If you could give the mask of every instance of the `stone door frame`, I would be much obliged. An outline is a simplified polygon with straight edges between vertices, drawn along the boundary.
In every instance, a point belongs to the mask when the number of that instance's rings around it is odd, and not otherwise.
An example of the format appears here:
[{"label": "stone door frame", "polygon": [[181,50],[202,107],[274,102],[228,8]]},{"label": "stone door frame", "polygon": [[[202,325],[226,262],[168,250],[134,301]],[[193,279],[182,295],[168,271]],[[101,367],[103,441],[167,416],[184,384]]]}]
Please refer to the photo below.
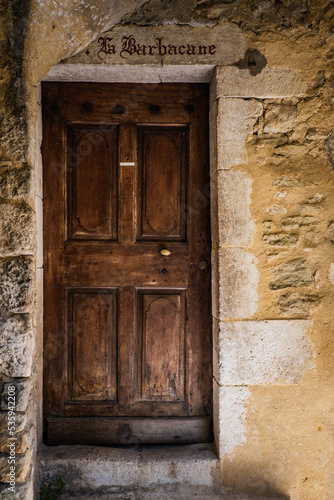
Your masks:
[{"label": "stone door frame", "polygon": [[[154,81],[195,83],[210,82],[210,150],[212,261],[213,366],[213,392],[214,396],[213,413],[215,443],[219,458],[231,453],[234,449],[246,441],[247,406],[250,398],[249,386],[274,383],[277,365],[276,353],[268,350],[269,359],[264,363],[257,363],[241,341],[246,336],[252,343],[255,330],[261,329],[265,343],[269,346],[273,337],[279,337],[284,327],[294,328],[303,341],[303,333],[309,325],[309,321],[297,320],[252,320],[257,310],[257,285],[259,276],[255,258],[250,249],[255,228],[250,211],[252,183],[246,169],[247,157],[245,146],[246,140],[262,111],[262,100],[268,98],[279,98],[305,95],[307,85],[297,73],[285,68],[271,68],[267,66],[254,76],[246,69],[240,69],[235,66],[185,65],[164,66],[163,81],[160,72],[161,66],[149,67],[137,65],[105,66],[96,71],[96,67],[85,64],[61,64],[53,67],[43,80],[52,81],[100,81],[138,83],[150,83]],[[42,162],[40,157],[36,167],[36,207],[38,234],[37,277],[38,359],[42,359],[43,317],[43,260],[42,237],[43,233],[42,208]],[[38,442],[42,444],[42,383],[39,387]],[[284,335],[278,346],[280,357],[288,356],[289,344],[288,335]],[[246,365],[246,369],[238,372],[233,367],[240,358]],[[41,138],[41,114],[37,129],[37,138]],[[39,376],[43,372],[38,366]]]}]

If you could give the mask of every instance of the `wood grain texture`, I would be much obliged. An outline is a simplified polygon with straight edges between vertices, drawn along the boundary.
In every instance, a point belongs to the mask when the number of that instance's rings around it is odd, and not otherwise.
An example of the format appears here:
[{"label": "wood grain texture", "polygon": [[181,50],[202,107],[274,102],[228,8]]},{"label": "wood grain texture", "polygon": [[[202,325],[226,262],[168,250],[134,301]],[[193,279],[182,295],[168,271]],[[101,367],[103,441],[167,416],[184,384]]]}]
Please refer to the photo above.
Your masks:
[{"label": "wood grain texture", "polygon": [[144,444],[148,441],[158,444],[191,444],[199,442],[212,442],[212,436],[210,418],[194,418],[190,421],[186,418],[162,418],[158,419],[154,418],[125,418],[88,418],[84,419],[72,418],[65,418],[59,419],[47,418],[48,440],[48,445],[58,444],[60,440],[65,444],[107,445],[114,444],[129,445]]},{"label": "wood grain texture", "polygon": [[172,401],[184,401],[185,397],[184,391],[185,385],[185,338],[186,334],[185,311],[185,291],[173,291],[169,289],[152,292],[152,290],[142,291],[138,294],[138,328],[142,331],[138,332],[142,342],[141,400]]},{"label": "wood grain texture", "polygon": [[[107,422],[112,418],[125,419],[144,417],[181,418],[184,431],[183,442],[187,442],[186,421],[191,427],[198,417],[211,423],[212,401],[210,270],[209,174],[208,155],[208,86],[184,84],[139,85],[136,101],[132,94],[137,85],[117,84],[47,83],[43,84],[44,242],[45,279],[44,284],[44,407],[47,442],[67,443],[70,424],[78,421],[75,442],[84,442],[88,430],[92,444],[118,442],[115,431],[106,439],[108,424],[85,426],[91,417]],[[161,438],[143,428],[141,440],[151,443]],[[191,430],[193,442],[207,440],[208,432]],[[164,440],[172,439],[173,423],[169,427],[169,439],[165,434]],[[200,261],[208,262],[205,270],[200,268]],[[162,249],[169,249],[170,255],[162,255]]]},{"label": "wood grain texture", "polygon": [[69,349],[69,397],[72,401],[91,400],[116,400],[117,394],[117,361],[116,350],[117,334],[116,329],[117,323],[116,290],[107,292],[75,289],[70,291],[68,295],[69,319],[68,327]]},{"label": "wood grain texture", "polygon": [[138,127],[138,171],[139,175],[138,190],[138,226],[137,230],[138,240],[180,241],[185,240],[186,232],[186,221],[181,211],[186,202],[187,187],[186,183],[187,173],[187,127],[181,126],[177,128],[170,126],[151,125],[150,127]]},{"label": "wood grain texture", "polygon": [[117,212],[118,198],[117,180],[118,176],[118,164],[117,144],[118,128],[116,124],[106,130],[87,123],[85,124],[72,124],[67,126],[66,135],[67,144],[66,155],[67,206],[68,210],[66,215],[68,227],[68,237],[78,239],[117,239],[117,228],[118,216]]}]

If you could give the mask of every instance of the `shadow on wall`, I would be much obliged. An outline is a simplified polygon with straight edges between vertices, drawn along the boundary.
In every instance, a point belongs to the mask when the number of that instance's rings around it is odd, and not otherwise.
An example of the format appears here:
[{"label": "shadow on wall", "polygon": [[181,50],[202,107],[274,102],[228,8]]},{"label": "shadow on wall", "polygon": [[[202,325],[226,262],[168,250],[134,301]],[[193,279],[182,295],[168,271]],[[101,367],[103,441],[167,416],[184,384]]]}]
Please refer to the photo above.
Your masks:
[{"label": "shadow on wall", "polygon": [[[263,467],[260,463],[251,462],[247,459],[243,460],[240,456],[236,462],[237,470],[233,472],[229,458],[228,460],[228,464],[225,471],[224,462],[224,458],[222,467],[223,487],[228,488],[234,492],[238,491],[242,496],[242,493],[260,496],[262,498],[267,498],[273,500],[289,500],[289,497],[286,496],[281,489],[272,484],[272,479],[265,479],[263,472]],[[245,497],[241,496],[240,499]]]},{"label": "shadow on wall", "polygon": [[[13,160],[13,156],[18,161],[26,161],[28,145],[26,95],[26,90],[23,69],[24,51],[29,19],[30,5],[30,0],[12,0],[6,8],[5,15],[4,24],[7,28],[7,36],[2,38],[7,41],[3,51],[6,56],[3,71],[5,77],[2,83],[6,89],[3,93],[0,111],[1,121],[0,129],[1,141],[1,148],[0,153],[3,160],[8,159]],[[12,133],[14,128],[21,135],[20,146],[19,150],[17,147],[18,142],[15,134]]]}]

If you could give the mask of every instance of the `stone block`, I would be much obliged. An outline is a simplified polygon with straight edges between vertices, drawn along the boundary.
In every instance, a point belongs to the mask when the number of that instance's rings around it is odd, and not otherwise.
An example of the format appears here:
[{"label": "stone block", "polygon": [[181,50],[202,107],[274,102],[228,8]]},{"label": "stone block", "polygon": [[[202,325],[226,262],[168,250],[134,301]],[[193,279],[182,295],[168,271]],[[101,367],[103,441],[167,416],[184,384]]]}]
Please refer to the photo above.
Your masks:
[{"label": "stone block", "polygon": [[291,217],[286,217],[282,222],[282,226],[287,230],[293,230],[298,229],[303,227],[312,226],[319,224],[320,220],[317,218],[310,216],[289,216]]},{"label": "stone block", "polygon": [[253,254],[241,248],[220,248],[212,251],[212,274],[213,278],[212,285],[213,309],[213,314],[217,319],[240,318],[246,318],[252,316],[257,310],[257,304],[258,300],[257,287],[259,275],[256,265],[256,260]]},{"label": "stone block", "polygon": [[66,483],[66,493],[78,495],[82,490],[87,494],[92,494],[98,491],[110,492],[122,488],[153,488],[159,486],[164,487],[181,485],[187,482],[198,487],[212,487],[214,482],[214,476],[217,471],[218,459],[212,446],[207,444],[195,444],[178,447],[147,447],[138,449],[107,447],[83,446],[62,446],[45,448],[39,458],[40,475],[42,484],[48,482],[54,482],[60,475]]},{"label": "stone block", "polygon": [[332,132],[328,137],[326,141],[327,151],[328,156],[328,160],[334,170],[334,132]]},{"label": "stone block", "polygon": [[9,388],[15,387],[15,411],[20,412],[25,412],[28,406],[30,394],[32,386],[32,382],[29,378],[28,380],[14,381],[4,384],[1,396],[1,410],[7,410],[8,404],[8,394]]},{"label": "stone block", "polygon": [[258,135],[258,137],[255,137],[255,142],[265,147],[270,146],[273,148],[276,148],[285,145],[289,142],[289,138],[288,135],[281,132],[276,132],[278,133],[263,133]]},{"label": "stone block", "polygon": [[292,131],[295,127],[297,122],[297,106],[289,104],[278,104],[270,106],[266,110],[264,116],[264,120],[263,133],[267,134],[284,133]]},{"label": "stone block", "polygon": [[312,358],[313,354],[310,342],[307,337],[307,331],[311,326],[311,321],[305,320],[268,320],[262,321],[221,322],[219,337],[219,362],[220,374],[219,383],[225,385],[233,385],[290,384],[301,383],[305,372],[313,368]]},{"label": "stone block", "polygon": [[[125,491],[127,492],[115,493],[111,493],[107,494],[103,493],[87,497],[86,495],[78,497],[76,495],[75,500],[139,500],[142,498],[148,498],[149,493],[144,493],[145,497],[138,497],[138,491]],[[58,500],[69,500],[69,496],[60,496]],[[160,496],[154,493],[153,495],[154,500],[161,500]],[[179,500],[183,500],[181,499],[178,497]]]},{"label": "stone block", "polygon": [[217,380],[215,381],[219,381],[219,355],[220,325],[220,321],[213,317],[212,320],[212,324],[213,346],[213,377]]},{"label": "stone block", "polygon": [[156,84],[162,82],[159,79],[161,66],[150,66],[146,67],[136,66],[123,66],[118,64],[110,66],[102,65],[95,65],[94,71],[91,70],[91,66],[81,63],[72,64],[57,64],[53,66],[43,80],[48,81],[71,81],[108,82],[119,83],[124,82],[129,83],[147,83]]},{"label": "stone block", "polygon": [[247,418],[248,412],[247,408],[250,396],[250,392],[247,386],[241,387],[218,387],[217,392],[220,418],[219,425],[219,433],[218,437],[219,455],[221,458],[232,453],[236,447],[241,446],[246,442],[247,422]]},{"label": "stone block", "polygon": [[32,500],[34,497],[33,488],[33,484],[31,480],[23,485],[16,485],[15,492],[14,493],[8,489],[8,485],[4,484],[0,485],[0,496],[2,500]]},{"label": "stone block", "polygon": [[25,165],[18,167],[14,167],[10,164],[0,165],[0,198],[8,200],[11,199],[21,201],[27,201],[30,193],[31,187],[31,179],[32,173],[31,168]]},{"label": "stone block", "polygon": [[210,172],[213,173],[218,169],[218,153],[217,146],[218,136],[217,138],[218,130],[217,126],[218,120],[218,100],[212,98],[213,93],[212,93],[211,89],[214,84],[214,79],[213,79],[210,86],[210,98],[209,121],[209,136],[210,158]]},{"label": "stone block", "polygon": [[0,309],[8,310],[12,312],[28,312],[32,303],[33,294],[32,287],[33,262],[27,258],[20,258],[16,259],[10,259],[0,262]]},{"label": "stone block", "polygon": [[[29,416],[26,412],[24,413],[17,413],[15,417],[15,427],[17,432],[21,432],[23,430],[27,423]],[[0,414],[0,431],[1,429],[0,435],[4,435],[8,436],[8,415],[7,411],[1,411]]]},{"label": "stone block", "polygon": [[241,29],[233,25],[215,26],[206,27],[185,25],[181,26],[171,24],[167,26],[160,25],[147,27],[134,25],[118,26],[109,31],[105,32],[78,54],[65,60],[65,64],[77,64],[112,65],[116,64],[123,65],[135,64],[148,65],[160,65],[200,64],[207,65],[232,64],[244,55],[244,37]]},{"label": "stone block", "polygon": [[[138,66],[132,65],[127,66],[116,64],[111,66],[101,65],[95,65],[93,73],[90,66],[85,64],[59,64],[52,67],[45,80],[58,81],[74,81],[128,83],[154,84],[171,82],[190,83],[207,83],[211,81],[214,70],[214,65],[207,64],[205,65],[196,64],[192,65],[179,65],[175,64],[162,66],[158,65],[154,66]],[[40,188],[36,193],[41,193]],[[131,93],[128,98],[131,99]]]},{"label": "stone block", "polygon": [[303,294],[295,292],[286,291],[280,295],[277,301],[279,307],[282,314],[286,316],[302,316],[307,317],[311,312],[312,307],[319,305],[322,297],[319,295],[311,293],[309,294]]},{"label": "stone block", "polygon": [[[15,443],[15,454],[19,455],[25,453],[27,449],[29,440],[30,441],[31,443],[31,438],[29,439],[27,435],[24,431],[24,433],[20,433],[15,435],[16,440]],[[0,453],[9,454],[10,450],[8,445],[9,441],[8,440],[8,436],[3,436],[1,437],[0,438]]]},{"label": "stone block", "polygon": [[234,166],[247,162],[247,156],[245,146],[245,142],[248,135],[253,133],[253,127],[257,119],[262,113],[262,104],[256,100],[248,99],[235,99],[227,98],[219,100],[217,122],[217,169],[229,169]]},{"label": "stone block", "polygon": [[275,186],[280,187],[296,187],[300,186],[300,180],[295,178],[290,178],[286,176],[282,176],[282,177],[275,179],[272,184]]},{"label": "stone block", "polygon": [[219,457],[221,456],[220,449],[220,443],[219,439],[220,435],[220,428],[222,421],[222,417],[220,413],[219,402],[219,395],[220,387],[214,377],[213,382],[213,428],[214,440],[217,451]]},{"label": "stone block", "polygon": [[249,208],[251,201],[251,180],[245,172],[239,170],[217,171],[211,179],[212,235],[213,244],[216,246],[228,245],[235,246],[246,246],[251,243],[255,227]]},{"label": "stone block", "polygon": [[34,236],[35,232],[33,222],[34,224],[34,216],[33,212],[29,206],[25,204],[14,205],[6,203],[0,203],[0,256],[5,257],[19,255],[32,255],[34,244]]},{"label": "stone block", "polygon": [[327,237],[330,242],[330,243],[334,245],[334,222],[331,222],[328,227],[327,233]]},{"label": "stone block", "polygon": [[295,245],[298,241],[298,235],[292,234],[292,235],[284,233],[270,233],[272,234],[267,234],[263,236],[263,240],[265,244],[272,246],[279,247],[290,247]]},{"label": "stone block", "polygon": [[283,215],[287,213],[287,209],[281,205],[276,204],[267,208],[266,211],[269,215]]},{"label": "stone block", "polygon": [[334,285],[334,263],[332,263],[330,264],[329,273],[329,279],[332,285]]},{"label": "stone block", "polygon": [[[15,465],[15,474],[17,483],[22,484],[25,480],[27,476],[30,466],[32,455],[32,450],[27,450],[27,452],[23,455],[16,456]],[[7,475],[9,471],[8,456],[7,454],[0,454],[0,482],[5,483],[9,477]]]},{"label": "stone block", "polygon": [[0,373],[10,377],[30,377],[31,373],[32,361],[34,345],[34,341],[32,331],[31,319],[26,315],[10,315],[2,314],[0,317],[0,330],[2,334],[0,338]]},{"label": "stone block", "polygon": [[276,278],[270,282],[269,287],[272,290],[276,290],[291,287],[310,286],[313,282],[313,278],[307,261],[302,259],[295,259],[295,260],[285,263],[279,265],[272,269],[275,274]]},{"label": "stone block", "polygon": [[216,68],[217,88],[217,97],[230,97],[253,98],[265,99],[266,98],[280,98],[298,96],[303,96],[306,92],[308,87],[306,82],[302,78],[297,71],[287,68],[271,68],[267,66],[258,74],[253,76],[248,69],[240,69],[234,66],[226,67],[220,66]]},{"label": "stone block", "polygon": [[146,469],[147,473],[145,478],[142,482],[144,487],[151,487],[155,485],[160,485],[181,484],[187,481],[192,485],[200,487],[203,486],[212,487],[214,483],[214,473],[218,464],[218,460],[213,451],[212,446],[203,444],[204,445],[190,445],[181,451],[174,448],[155,450],[146,449],[141,452],[140,467],[142,471]]}]

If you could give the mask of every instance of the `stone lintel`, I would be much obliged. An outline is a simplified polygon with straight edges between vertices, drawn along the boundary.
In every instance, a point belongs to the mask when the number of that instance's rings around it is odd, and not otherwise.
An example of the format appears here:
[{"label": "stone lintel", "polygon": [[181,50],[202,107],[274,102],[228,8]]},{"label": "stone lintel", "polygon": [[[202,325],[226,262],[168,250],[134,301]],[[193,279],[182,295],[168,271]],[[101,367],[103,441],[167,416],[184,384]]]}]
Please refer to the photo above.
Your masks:
[{"label": "stone lintel", "polygon": [[75,63],[77,64],[58,64],[53,66],[45,77],[43,81],[66,81],[77,82],[84,81],[88,82],[115,83],[148,83],[153,84],[174,82],[185,83],[206,83],[211,81],[215,66],[213,65],[169,65],[165,66],[157,65],[114,65],[108,66],[104,65]]},{"label": "stone lintel", "polygon": [[244,56],[245,50],[244,36],[241,29],[232,24],[223,26],[207,27],[195,27],[187,25],[174,25],[147,27],[133,25],[117,26],[111,30],[103,33],[87,47],[79,53],[65,60],[62,64],[71,63],[93,64],[104,65],[122,65],[141,64],[172,65],[177,64],[181,65],[194,64],[225,65],[233,64]]}]

